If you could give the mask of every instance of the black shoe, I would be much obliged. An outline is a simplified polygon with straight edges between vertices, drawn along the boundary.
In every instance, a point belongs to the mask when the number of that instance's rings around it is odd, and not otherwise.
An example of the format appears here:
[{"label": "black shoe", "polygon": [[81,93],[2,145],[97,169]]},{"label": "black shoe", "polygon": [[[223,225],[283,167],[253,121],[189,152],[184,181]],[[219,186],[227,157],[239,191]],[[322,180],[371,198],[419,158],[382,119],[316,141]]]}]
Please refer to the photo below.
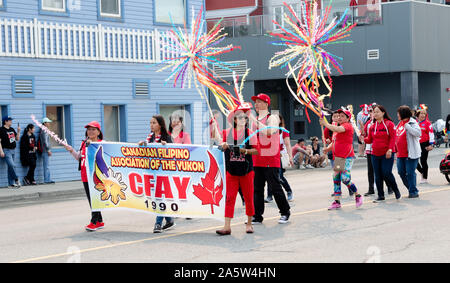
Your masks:
[{"label": "black shoe", "polygon": [[413,194],[415,195],[409,195],[408,198],[417,198],[420,196],[417,194]]},{"label": "black shoe", "polygon": [[278,223],[281,224],[285,224],[289,222],[289,219],[290,215],[282,215],[279,220]]},{"label": "black shoe", "polygon": [[394,193],[393,190],[389,189],[388,190],[388,194],[390,195]]},{"label": "black shoe", "polygon": [[395,192],[395,197],[397,200],[401,198],[401,196],[400,192],[396,193]]},{"label": "black shoe", "polygon": [[45,184],[55,184],[55,181],[51,181],[49,182],[45,182]]},{"label": "black shoe", "polygon": [[26,178],[28,177],[24,177],[23,180],[24,185],[29,185],[32,183]]},{"label": "black shoe", "polygon": [[166,222],[166,223],[162,228],[163,231],[169,230],[169,229],[174,227],[175,226],[176,226],[175,222],[173,221],[169,222]]},{"label": "black shoe", "polygon": [[383,197],[378,197],[377,199],[372,202],[376,203],[380,202],[385,201],[385,198]]},{"label": "black shoe", "polygon": [[153,233],[160,233],[162,232],[162,228],[160,224],[155,224],[154,228]]},{"label": "black shoe", "polygon": [[[262,224],[263,220],[262,218],[260,219],[253,217],[252,220],[252,224],[257,225]],[[245,221],[245,224],[247,224],[247,221]]]},{"label": "black shoe", "polygon": [[375,193],[371,191],[368,191],[368,192],[363,195],[366,196],[374,195]]}]

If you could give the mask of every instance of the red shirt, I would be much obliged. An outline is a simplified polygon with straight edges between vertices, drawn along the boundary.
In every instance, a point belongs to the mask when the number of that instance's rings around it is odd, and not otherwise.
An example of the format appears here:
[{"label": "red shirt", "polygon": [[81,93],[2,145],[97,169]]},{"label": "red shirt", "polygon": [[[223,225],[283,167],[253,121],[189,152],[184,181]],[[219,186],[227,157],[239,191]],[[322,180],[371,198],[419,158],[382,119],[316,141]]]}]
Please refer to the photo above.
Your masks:
[{"label": "red shirt", "polygon": [[354,157],[353,140],[354,131],[353,127],[351,123],[345,123],[341,125],[339,125],[345,128],[345,132],[339,133],[334,133],[333,137],[334,141],[333,152],[333,156],[343,158]]},{"label": "red shirt", "polygon": [[368,135],[365,139],[365,144],[372,144],[372,155],[377,156],[381,156],[385,155],[390,148],[395,153],[395,143],[396,137],[395,130],[395,126],[393,122],[389,120],[385,120],[380,123],[376,121],[372,124],[368,130]]},{"label": "red shirt", "polygon": [[430,133],[434,133],[433,128],[431,122],[427,119],[423,120],[425,121],[419,122],[419,125],[422,132],[419,143],[420,142],[421,143],[430,141]]},{"label": "red shirt", "polygon": [[396,141],[397,157],[402,158],[408,157],[408,150],[407,137],[406,130],[404,126],[406,124],[404,121],[400,121],[396,128]]},{"label": "red shirt", "polygon": [[[256,167],[269,167],[280,168],[281,163],[280,154],[280,138],[279,131],[277,131],[270,136],[267,136],[261,133],[262,132],[257,133],[257,140],[259,147],[259,155],[253,155],[253,165]],[[267,126],[267,120],[270,115],[268,115],[263,119],[259,121],[263,124]],[[253,131],[257,131],[258,129],[257,125],[253,124]]]}]

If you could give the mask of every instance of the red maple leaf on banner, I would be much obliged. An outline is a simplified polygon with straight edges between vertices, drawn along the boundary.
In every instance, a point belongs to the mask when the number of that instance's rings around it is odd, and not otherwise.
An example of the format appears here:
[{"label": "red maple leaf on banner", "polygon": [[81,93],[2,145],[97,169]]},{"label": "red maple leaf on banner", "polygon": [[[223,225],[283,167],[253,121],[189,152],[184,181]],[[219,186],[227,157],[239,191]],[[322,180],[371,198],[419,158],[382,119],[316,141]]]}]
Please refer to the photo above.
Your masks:
[{"label": "red maple leaf on banner", "polygon": [[223,196],[222,192],[223,190],[223,180],[217,162],[212,154],[208,151],[209,158],[210,164],[209,170],[205,176],[198,185],[193,185],[193,194],[199,198],[202,202],[202,206],[203,205],[211,204],[211,213],[214,214],[214,205],[218,206]]}]

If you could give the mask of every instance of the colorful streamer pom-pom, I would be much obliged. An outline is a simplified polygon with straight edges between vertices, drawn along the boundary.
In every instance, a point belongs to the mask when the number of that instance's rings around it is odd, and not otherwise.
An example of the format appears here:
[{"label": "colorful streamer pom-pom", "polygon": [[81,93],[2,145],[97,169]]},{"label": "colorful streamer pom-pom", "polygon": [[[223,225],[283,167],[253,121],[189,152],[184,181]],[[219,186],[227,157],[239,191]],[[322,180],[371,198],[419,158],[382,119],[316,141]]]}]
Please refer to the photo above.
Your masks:
[{"label": "colorful streamer pom-pom", "polygon": [[169,68],[171,72],[166,82],[173,80],[173,85],[175,88],[178,84],[183,88],[191,88],[193,83],[202,97],[205,98],[209,106],[205,90],[201,86],[208,88],[218,101],[225,104],[226,108],[220,109],[226,114],[224,109],[234,109],[239,102],[215,80],[218,77],[214,71],[214,67],[216,67],[231,71],[230,67],[234,66],[235,64],[223,62],[217,59],[219,55],[230,52],[241,47],[235,47],[231,44],[224,47],[217,47],[218,44],[222,42],[227,34],[223,32],[223,28],[220,28],[220,21],[207,33],[204,32],[206,25],[204,14],[204,9],[202,6],[196,18],[194,10],[192,12],[192,17],[190,31],[188,31],[185,24],[183,29],[174,25],[170,31],[170,35],[173,40],[163,48],[171,52],[177,52],[181,55],[164,60],[160,64],[166,65],[158,70],[158,73]]},{"label": "colorful streamer pom-pom", "polygon": [[[278,67],[288,67],[288,71],[286,80],[289,89],[297,101],[304,105],[321,118],[324,114],[322,110],[324,106],[323,101],[325,97],[331,97],[332,89],[331,68],[333,67],[342,75],[342,67],[338,62],[341,58],[326,51],[325,47],[332,44],[343,43],[349,43],[352,41],[342,40],[350,35],[349,31],[354,28],[356,24],[347,24],[348,15],[346,10],[340,18],[334,17],[329,24],[327,23],[331,12],[331,3],[322,13],[318,8],[317,2],[311,1],[311,2],[301,1],[301,15],[297,15],[289,5],[284,3],[290,12],[283,15],[284,26],[274,20],[273,22],[282,33],[271,33],[271,36],[282,39],[280,41],[272,42],[272,44],[286,47],[286,49],[277,53],[270,59],[269,68]],[[297,86],[297,92],[293,91],[288,82],[289,77],[293,77]],[[328,92],[324,94],[319,93],[319,88],[322,84],[327,88]]]}]

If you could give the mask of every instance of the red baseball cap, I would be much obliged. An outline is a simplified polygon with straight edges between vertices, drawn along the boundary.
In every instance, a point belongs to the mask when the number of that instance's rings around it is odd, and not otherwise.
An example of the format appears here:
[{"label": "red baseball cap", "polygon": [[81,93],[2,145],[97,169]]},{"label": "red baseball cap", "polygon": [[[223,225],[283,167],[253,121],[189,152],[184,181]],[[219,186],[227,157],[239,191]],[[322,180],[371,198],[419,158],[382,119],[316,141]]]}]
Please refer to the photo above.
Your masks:
[{"label": "red baseball cap", "polygon": [[271,100],[269,96],[263,93],[261,93],[255,96],[252,96],[251,98],[255,103],[257,99],[259,99],[265,102],[270,106]]},{"label": "red baseball cap", "polygon": [[85,126],[85,128],[91,127],[96,128],[101,131],[101,127],[99,123],[100,122],[95,121],[91,121],[90,123]]}]

